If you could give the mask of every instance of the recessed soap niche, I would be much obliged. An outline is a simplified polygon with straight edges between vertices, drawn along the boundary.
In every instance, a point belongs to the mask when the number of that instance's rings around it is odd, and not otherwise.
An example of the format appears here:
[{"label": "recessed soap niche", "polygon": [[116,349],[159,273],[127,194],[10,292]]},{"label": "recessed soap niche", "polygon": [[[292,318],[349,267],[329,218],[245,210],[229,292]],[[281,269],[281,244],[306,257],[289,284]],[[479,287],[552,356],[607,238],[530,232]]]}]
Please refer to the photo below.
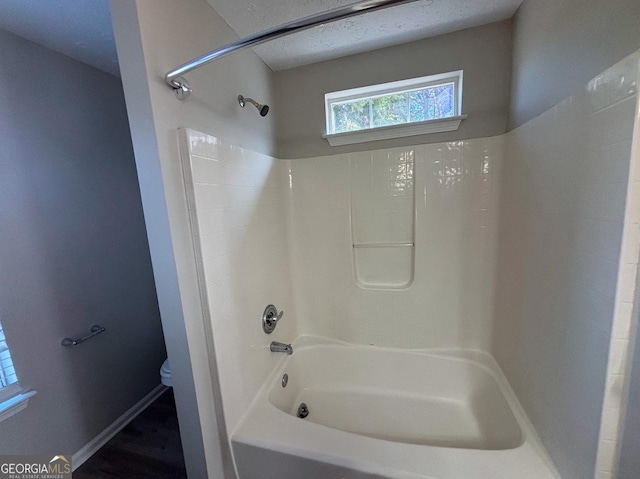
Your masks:
[{"label": "recessed soap niche", "polygon": [[350,206],[352,241],[353,245],[352,254],[354,277],[357,284],[364,289],[374,289],[395,290],[408,288],[413,282],[415,266],[415,151],[412,147],[358,153],[350,155]]}]

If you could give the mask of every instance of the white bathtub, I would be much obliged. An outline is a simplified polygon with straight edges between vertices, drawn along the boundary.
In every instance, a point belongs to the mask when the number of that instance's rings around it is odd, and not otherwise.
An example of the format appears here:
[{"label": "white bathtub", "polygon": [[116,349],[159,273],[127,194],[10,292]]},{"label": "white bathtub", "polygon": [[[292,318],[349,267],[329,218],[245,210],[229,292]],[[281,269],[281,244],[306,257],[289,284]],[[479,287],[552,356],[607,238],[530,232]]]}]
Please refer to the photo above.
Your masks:
[{"label": "white bathtub", "polygon": [[[531,426],[506,381],[490,356],[480,353],[439,354],[350,345],[320,344],[301,346],[306,341],[299,341],[292,356],[283,359],[279,368],[263,388],[232,437],[232,446],[239,479],[321,479],[390,478],[475,479],[549,479],[557,477]],[[303,419],[297,417],[298,406],[304,402],[308,407],[310,415]],[[287,373],[288,386],[282,387],[282,376]]]}]

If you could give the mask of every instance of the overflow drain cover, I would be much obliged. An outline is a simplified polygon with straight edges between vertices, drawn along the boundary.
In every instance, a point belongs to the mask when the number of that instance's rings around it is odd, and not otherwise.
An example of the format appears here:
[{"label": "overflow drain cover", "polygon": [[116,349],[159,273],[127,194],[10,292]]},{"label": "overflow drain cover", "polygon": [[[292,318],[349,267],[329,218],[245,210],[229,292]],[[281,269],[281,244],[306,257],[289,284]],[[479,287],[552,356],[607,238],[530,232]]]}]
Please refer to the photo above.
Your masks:
[{"label": "overflow drain cover", "polygon": [[309,414],[309,410],[306,404],[305,403],[301,403],[299,407],[297,412],[297,416],[300,418],[306,418]]}]

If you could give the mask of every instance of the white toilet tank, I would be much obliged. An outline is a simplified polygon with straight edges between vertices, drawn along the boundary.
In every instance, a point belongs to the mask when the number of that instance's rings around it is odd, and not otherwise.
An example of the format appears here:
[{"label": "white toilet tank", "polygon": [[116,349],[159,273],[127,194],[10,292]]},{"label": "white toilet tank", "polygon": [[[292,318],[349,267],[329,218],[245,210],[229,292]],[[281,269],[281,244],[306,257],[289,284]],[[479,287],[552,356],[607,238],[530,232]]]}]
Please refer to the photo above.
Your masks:
[{"label": "white toilet tank", "polygon": [[163,363],[160,369],[160,375],[162,384],[169,387],[173,387],[172,386],[171,372],[168,357]]}]

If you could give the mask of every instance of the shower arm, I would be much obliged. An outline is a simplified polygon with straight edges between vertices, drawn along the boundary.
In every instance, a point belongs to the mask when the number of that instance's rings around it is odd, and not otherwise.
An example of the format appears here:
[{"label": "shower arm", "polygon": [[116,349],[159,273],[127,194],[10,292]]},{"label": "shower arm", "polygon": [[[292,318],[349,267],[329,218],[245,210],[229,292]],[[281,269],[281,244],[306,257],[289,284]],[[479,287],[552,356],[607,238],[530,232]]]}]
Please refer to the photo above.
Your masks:
[{"label": "shower arm", "polygon": [[257,45],[302,31],[321,25],[330,23],[350,17],[394,6],[417,1],[418,0],[365,0],[359,2],[295,20],[284,24],[241,39],[225,45],[193,59],[173,69],[166,73],[165,80],[173,89],[178,99],[183,100],[187,98],[193,89],[182,75],[211,62],[216,59],[241,49]]}]

